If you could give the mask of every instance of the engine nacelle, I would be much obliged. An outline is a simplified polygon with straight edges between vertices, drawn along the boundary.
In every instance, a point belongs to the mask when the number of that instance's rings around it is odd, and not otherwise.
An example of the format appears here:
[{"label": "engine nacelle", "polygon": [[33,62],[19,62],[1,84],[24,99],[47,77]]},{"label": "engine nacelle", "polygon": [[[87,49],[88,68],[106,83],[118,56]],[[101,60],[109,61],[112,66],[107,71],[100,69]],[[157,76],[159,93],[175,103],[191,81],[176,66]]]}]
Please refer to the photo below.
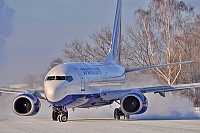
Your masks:
[{"label": "engine nacelle", "polygon": [[30,116],[34,115],[38,113],[41,106],[39,99],[35,96],[31,94],[22,94],[18,95],[15,99],[13,103],[13,112],[18,115],[25,116]]},{"label": "engine nacelle", "polygon": [[137,92],[132,92],[134,93],[131,93],[125,96],[121,99],[121,109],[124,114],[128,115],[139,114],[143,113],[147,110],[148,104],[147,98],[142,94]]}]

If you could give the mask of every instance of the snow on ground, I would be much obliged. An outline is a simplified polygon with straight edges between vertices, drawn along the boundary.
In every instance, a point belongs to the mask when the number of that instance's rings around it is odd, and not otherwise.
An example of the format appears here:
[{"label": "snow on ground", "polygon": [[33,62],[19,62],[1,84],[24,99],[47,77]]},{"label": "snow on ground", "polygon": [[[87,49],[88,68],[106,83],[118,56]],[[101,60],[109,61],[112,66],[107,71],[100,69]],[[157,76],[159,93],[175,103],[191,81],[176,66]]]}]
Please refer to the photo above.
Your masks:
[{"label": "snow on ground", "polygon": [[198,133],[200,132],[200,121],[198,120],[150,120],[128,121],[122,121],[124,120],[117,121],[110,119],[82,119],[70,120],[65,123],[54,122],[50,120],[24,120],[20,119],[18,120],[4,120],[0,121],[0,132],[3,133],[29,133],[27,132],[36,133],[54,133],[58,132],[71,133],[102,133],[106,132],[111,133],[129,133],[133,132],[146,133]]}]

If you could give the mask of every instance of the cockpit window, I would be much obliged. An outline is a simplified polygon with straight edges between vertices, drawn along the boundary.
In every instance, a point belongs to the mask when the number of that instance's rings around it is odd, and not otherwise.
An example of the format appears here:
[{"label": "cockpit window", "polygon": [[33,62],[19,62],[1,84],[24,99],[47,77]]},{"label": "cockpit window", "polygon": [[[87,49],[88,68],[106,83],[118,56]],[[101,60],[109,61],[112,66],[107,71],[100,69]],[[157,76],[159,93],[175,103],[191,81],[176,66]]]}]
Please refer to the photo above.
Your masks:
[{"label": "cockpit window", "polygon": [[73,78],[72,76],[48,76],[47,79],[47,81],[56,80],[65,80],[69,82],[70,82],[74,79]]},{"label": "cockpit window", "polygon": [[70,82],[74,79],[73,78],[72,76],[66,76],[66,80]]},{"label": "cockpit window", "polygon": [[65,80],[66,78],[66,76],[56,76],[56,80]]},{"label": "cockpit window", "polygon": [[49,80],[55,80],[55,76],[48,76],[47,78],[47,82]]}]

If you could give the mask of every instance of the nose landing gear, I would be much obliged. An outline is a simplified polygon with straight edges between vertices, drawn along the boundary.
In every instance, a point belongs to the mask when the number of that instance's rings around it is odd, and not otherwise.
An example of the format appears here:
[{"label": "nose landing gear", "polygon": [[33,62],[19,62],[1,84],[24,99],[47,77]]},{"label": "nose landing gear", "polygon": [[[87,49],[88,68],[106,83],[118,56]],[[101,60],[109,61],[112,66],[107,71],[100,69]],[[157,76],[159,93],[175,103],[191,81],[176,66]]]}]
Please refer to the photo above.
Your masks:
[{"label": "nose landing gear", "polygon": [[66,122],[68,119],[68,113],[67,109],[66,109],[62,107],[57,107],[53,106],[52,117],[53,121]]}]

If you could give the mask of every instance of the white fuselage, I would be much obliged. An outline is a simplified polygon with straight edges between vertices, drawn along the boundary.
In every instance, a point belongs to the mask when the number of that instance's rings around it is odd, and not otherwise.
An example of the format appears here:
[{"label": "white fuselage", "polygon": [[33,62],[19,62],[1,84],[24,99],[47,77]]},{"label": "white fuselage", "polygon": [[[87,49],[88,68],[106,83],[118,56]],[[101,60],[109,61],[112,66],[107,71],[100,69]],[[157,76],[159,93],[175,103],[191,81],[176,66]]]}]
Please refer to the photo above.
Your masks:
[{"label": "white fuselage", "polygon": [[61,64],[51,69],[47,74],[45,78],[44,84],[44,88],[47,100],[52,104],[55,106],[66,106],[70,108],[81,106],[89,102],[90,101],[94,102],[95,97],[97,100],[101,91],[107,89],[121,89],[124,87],[125,81],[125,69],[123,66],[115,64],[91,63],[85,63],[87,62],[79,63],[75,63],[71,62],[73,63]]}]

